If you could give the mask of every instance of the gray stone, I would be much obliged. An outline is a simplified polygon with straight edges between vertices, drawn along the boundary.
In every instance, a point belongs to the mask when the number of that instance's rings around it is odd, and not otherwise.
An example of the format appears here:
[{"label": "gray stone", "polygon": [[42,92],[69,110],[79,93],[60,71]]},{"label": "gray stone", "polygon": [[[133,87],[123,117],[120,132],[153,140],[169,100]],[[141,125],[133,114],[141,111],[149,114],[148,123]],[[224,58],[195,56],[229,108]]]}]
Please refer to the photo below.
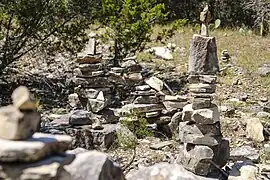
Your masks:
[{"label": "gray stone", "polygon": [[158,104],[160,101],[158,97],[156,96],[140,96],[136,98],[133,102],[135,104]]},{"label": "gray stone", "polygon": [[31,163],[17,163],[19,162],[13,163],[0,163],[0,179],[13,180],[50,180],[54,179],[63,180],[72,180],[72,179],[69,174],[63,168],[64,165],[68,164],[72,161],[74,157],[70,155],[64,155],[66,156],[61,155],[63,156],[52,156],[37,162]]},{"label": "gray stone", "polygon": [[261,122],[259,118],[248,118],[246,127],[246,131],[247,137],[252,139],[253,141],[258,142],[263,142],[265,140],[264,135],[264,127]]},{"label": "gray stone", "polygon": [[82,106],[81,102],[79,98],[79,95],[76,93],[72,93],[74,94],[70,94],[68,97],[68,101],[69,105],[73,108],[82,108]]},{"label": "gray stone", "polygon": [[261,65],[260,66],[258,69],[258,74],[263,77],[268,76],[270,73],[270,63],[266,63]]},{"label": "gray stone", "polygon": [[19,86],[21,87],[16,88],[13,92],[11,96],[13,103],[13,105],[17,108],[21,110],[36,110],[36,104],[33,96],[30,92],[27,87],[23,86]]},{"label": "gray stone", "polygon": [[142,86],[137,86],[135,87],[136,91],[145,91],[150,90],[151,87],[148,85],[140,85]]},{"label": "gray stone", "polygon": [[91,75],[92,70],[93,71],[97,71],[102,70],[103,66],[102,63],[98,63],[94,64],[79,64],[79,68],[81,71],[83,75]]},{"label": "gray stone", "polygon": [[218,109],[218,107],[216,106],[210,109],[202,109],[194,110],[192,116],[191,115],[191,120],[197,122],[195,123],[204,124],[214,124],[220,121],[220,115]]},{"label": "gray stone", "polygon": [[189,122],[180,122],[179,125],[179,140],[184,143],[190,143],[194,144],[199,145],[215,146],[219,144],[220,138],[221,137],[215,136],[213,135],[215,134],[208,132],[210,133],[203,134],[202,132],[196,125]]},{"label": "gray stone", "polygon": [[66,133],[70,135],[73,139],[72,143],[72,147],[73,149],[79,147],[84,148],[88,150],[91,150],[97,148],[106,149],[110,148],[113,143],[115,142],[116,136],[116,131],[117,125],[115,124],[103,124],[103,129],[101,130],[95,130],[90,126],[82,126],[79,128],[66,128]]},{"label": "gray stone", "polygon": [[190,82],[188,83],[194,84],[201,83],[214,84],[216,81],[217,77],[213,75],[189,75],[188,79],[186,79]]},{"label": "gray stone", "polygon": [[163,81],[158,78],[153,76],[153,77],[150,78],[145,80],[146,85],[147,84],[152,88],[158,91],[162,91],[163,87],[164,86]]},{"label": "gray stone", "polygon": [[179,128],[178,130],[179,124],[182,120],[182,112],[177,112],[172,116],[171,121],[168,125],[169,126],[172,133],[176,138],[180,138],[178,137],[179,135]]},{"label": "gray stone", "polygon": [[218,62],[217,53],[216,41],[214,37],[206,37],[199,35],[194,34],[190,47],[189,67],[188,72],[190,74],[216,74],[219,70],[219,66]]},{"label": "gray stone", "polygon": [[229,140],[225,139],[222,139],[221,143],[219,144],[217,148],[219,148],[213,153],[215,153],[214,160],[214,162],[222,168],[223,167],[227,164],[227,162],[229,159],[230,155],[230,151]]},{"label": "gray stone", "polygon": [[92,123],[92,128],[95,130],[101,130],[105,128],[103,127],[101,121],[98,119],[97,118],[93,124]]},{"label": "gray stone", "polygon": [[165,147],[167,146],[171,146],[172,144],[172,142],[170,141],[165,141],[161,142],[150,145],[150,148],[154,150],[160,150]]},{"label": "gray stone", "polygon": [[164,101],[163,104],[168,111],[172,110],[173,109],[183,109],[183,108],[187,103],[188,102],[184,102],[170,101]]},{"label": "gray stone", "polygon": [[211,164],[208,160],[212,160],[214,156],[213,150],[210,148],[206,146],[196,146],[189,144],[185,144],[183,148],[180,151],[179,155],[177,159],[177,163],[181,164],[188,170],[198,175],[201,175],[206,176],[211,170]]},{"label": "gray stone", "polygon": [[151,89],[152,90],[143,91],[139,91],[133,92],[130,94],[137,96],[155,96],[157,94],[156,91]]},{"label": "gray stone", "polygon": [[122,73],[124,70],[124,68],[118,67],[112,67],[110,70],[115,73]]},{"label": "gray stone", "polygon": [[127,80],[134,81],[138,82],[142,80],[143,78],[141,74],[142,73],[132,73],[130,74],[129,74],[126,76],[125,77]]},{"label": "gray stone", "polygon": [[172,60],[173,58],[173,54],[172,56],[171,50],[166,47],[154,47],[149,50],[152,51],[153,51],[155,55],[156,56],[163,59],[168,60]]},{"label": "gray stone", "polygon": [[134,60],[129,60],[121,64],[121,67],[124,68],[124,72],[141,72],[142,68],[140,64],[139,64]]},{"label": "gray stone", "polygon": [[90,113],[88,111],[82,110],[76,110],[72,112],[71,113],[69,120],[69,123],[72,125],[87,125],[92,124],[92,120],[90,118]]},{"label": "gray stone", "polygon": [[101,116],[100,118],[102,122],[102,123],[107,124],[111,123],[115,123],[119,122],[119,116],[117,116],[115,111],[116,111],[115,109],[111,108],[105,108],[107,109],[102,109],[104,110],[100,111]]},{"label": "gray stone", "polygon": [[88,99],[87,103],[87,107],[88,111],[91,111],[95,113],[99,112],[105,108],[106,108],[108,104],[108,100],[105,97],[103,91],[100,91],[95,99]]},{"label": "gray stone", "polygon": [[206,84],[201,83],[197,84],[190,84],[189,87],[189,91],[193,93],[215,93],[216,87],[216,85],[214,84]]},{"label": "gray stone", "polygon": [[157,117],[160,115],[160,111],[156,111],[154,112],[150,112],[146,113],[146,118],[150,118]]},{"label": "gray stone", "polygon": [[192,107],[194,110],[207,108],[211,108],[212,104],[211,103],[211,98],[193,98],[192,103]]},{"label": "gray stone", "polygon": [[[71,179],[74,180],[85,180],[89,179],[94,180],[125,180],[124,174],[123,173],[120,167],[116,164],[105,154],[100,152],[95,151],[91,151],[89,152],[81,153],[76,155],[76,157],[72,163],[64,166],[64,169],[71,175]],[[93,163],[88,163],[91,162]]]},{"label": "gray stone", "polygon": [[91,88],[98,88],[111,87],[115,86],[109,81],[109,79],[105,77],[86,77],[82,78],[76,78],[72,79],[73,83],[76,85],[80,85],[84,87]]},{"label": "gray stone", "polygon": [[191,117],[193,113],[194,109],[192,108],[192,104],[188,104],[184,106],[183,109],[183,113],[182,120],[185,121],[191,121]]},{"label": "gray stone", "polygon": [[72,140],[70,136],[62,135],[54,135],[38,133],[35,133],[32,138],[28,139],[24,141],[16,141],[0,139],[0,161],[3,162],[34,162],[39,160],[54,153],[61,153],[68,149],[70,145]]},{"label": "gray stone", "polygon": [[88,44],[87,42],[83,50],[79,53],[78,54],[77,56],[80,58],[87,57],[89,55],[95,55],[96,53],[96,42],[95,38],[90,38],[88,42]]},{"label": "gray stone", "polygon": [[203,98],[210,99],[210,101],[212,101],[214,96],[214,94],[208,93],[192,93],[191,95],[194,99],[197,98]]},{"label": "gray stone", "polygon": [[138,170],[134,170],[128,173],[126,177],[127,180],[176,180],[213,180],[215,179],[198,176],[187,170],[181,165],[177,164],[170,164],[165,162],[161,162],[149,167],[145,167],[141,168]]},{"label": "gray stone", "polygon": [[270,113],[266,112],[261,111],[263,112],[258,112],[256,115],[257,118],[269,119],[270,117]]},{"label": "gray stone", "polygon": [[169,124],[171,121],[171,117],[169,116],[162,116],[158,118],[156,122],[156,124],[162,124],[160,125],[165,124]]},{"label": "gray stone", "polygon": [[38,112],[32,111],[27,111],[23,113],[13,106],[7,106],[5,107],[1,107],[0,110],[0,125],[1,129],[0,134],[0,138],[11,140],[21,140],[26,139],[30,137],[39,129],[40,119],[40,115]]},{"label": "gray stone", "polygon": [[130,104],[126,105],[121,108],[119,113],[122,114],[131,114],[133,112],[144,113],[151,112],[160,111],[165,107],[161,104]]},{"label": "gray stone", "polygon": [[77,148],[75,149],[66,151],[67,154],[76,154],[74,155],[81,153],[88,152],[88,150],[83,148]]},{"label": "gray stone", "polygon": [[258,162],[259,158],[259,155],[258,150],[255,149],[250,146],[240,146],[242,147],[233,148],[230,153],[230,159],[233,160],[244,160],[248,159],[254,162]]},{"label": "gray stone", "polygon": [[187,102],[187,97],[178,95],[174,96],[169,95],[165,95],[164,100],[165,101],[172,101],[183,102]]},{"label": "gray stone", "polygon": [[104,75],[106,73],[103,71],[93,71],[91,74],[92,77],[95,77]]}]

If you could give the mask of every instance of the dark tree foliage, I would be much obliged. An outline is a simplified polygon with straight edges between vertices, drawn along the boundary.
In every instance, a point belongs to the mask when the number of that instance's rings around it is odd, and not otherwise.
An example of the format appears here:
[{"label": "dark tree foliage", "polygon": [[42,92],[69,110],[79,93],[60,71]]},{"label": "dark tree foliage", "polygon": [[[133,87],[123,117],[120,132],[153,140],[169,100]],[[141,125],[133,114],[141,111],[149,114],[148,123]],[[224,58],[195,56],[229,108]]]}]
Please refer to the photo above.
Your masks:
[{"label": "dark tree foliage", "polygon": [[94,0],[1,0],[0,5],[0,74],[6,66],[38,47],[42,47],[44,49],[49,49],[50,47],[55,51],[59,51],[66,49],[72,52],[75,52],[80,49],[83,41],[86,40],[85,28],[86,30],[99,4]]}]

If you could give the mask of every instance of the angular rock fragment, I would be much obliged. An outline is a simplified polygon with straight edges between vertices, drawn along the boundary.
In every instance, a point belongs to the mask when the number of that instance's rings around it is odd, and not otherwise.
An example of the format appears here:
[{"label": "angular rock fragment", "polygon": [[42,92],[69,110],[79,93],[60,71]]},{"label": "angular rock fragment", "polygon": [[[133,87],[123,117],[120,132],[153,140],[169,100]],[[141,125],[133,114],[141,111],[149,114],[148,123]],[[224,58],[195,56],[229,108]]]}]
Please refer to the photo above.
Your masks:
[{"label": "angular rock fragment", "polygon": [[193,98],[192,103],[192,108],[196,110],[197,109],[211,108],[212,104],[211,103],[211,98]]},{"label": "angular rock fragment", "polygon": [[69,119],[69,123],[72,125],[88,125],[92,123],[92,121],[90,119],[90,113],[88,111],[82,110],[76,110],[72,112]]},{"label": "angular rock fragment", "polygon": [[17,88],[13,91],[11,98],[12,96],[13,105],[17,108],[21,110],[36,110],[36,104],[33,96],[30,92],[27,87],[23,86],[21,86]]},{"label": "angular rock fragment", "polygon": [[214,84],[206,84],[200,83],[198,84],[190,84],[189,88],[190,92],[195,93],[215,93],[216,87]]},{"label": "angular rock fragment", "polygon": [[39,128],[40,119],[40,115],[39,113],[34,111],[34,112],[30,111],[22,113],[18,109],[13,106],[7,106],[5,107],[1,107],[0,110],[0,125],[1,129],[0,134],[0,138],[11,140],[21,140],[26,139],[32,136]]},{"label": "angular rock fragment", "polygon": [[191,120],[194,121],[199,124],[214,124],[220,121],[220,115],[218,111],[218,107],[216,106],[210,109],[202,109],[194,110],[191,117]]},{"label": "angular rock fragment", "polygon": [[158,97],[156,96],[140,96],[136,98],[133,102],[135,104],[158,104],[160,101]]},{"label": "angular rock fragment", "polygon": [[152,77],[146,80],[145,81],[146,85],[147,84],[152,88],[158,91],[161,91],[162,90],[164,85],[162,80],[161,80],[156,77]]},{"label": "angular rock fragment", "polygon": [[208,161],[211,161],[213,159],[214,155],[213,150],[210,148],[206,146],[196,146],[189,144],[185,144],[180,152],[178,157],[177,159],[177,163],[181,164],[188,170],[198,175],[206,176],[210,171],[211,169],[211,163]]}]

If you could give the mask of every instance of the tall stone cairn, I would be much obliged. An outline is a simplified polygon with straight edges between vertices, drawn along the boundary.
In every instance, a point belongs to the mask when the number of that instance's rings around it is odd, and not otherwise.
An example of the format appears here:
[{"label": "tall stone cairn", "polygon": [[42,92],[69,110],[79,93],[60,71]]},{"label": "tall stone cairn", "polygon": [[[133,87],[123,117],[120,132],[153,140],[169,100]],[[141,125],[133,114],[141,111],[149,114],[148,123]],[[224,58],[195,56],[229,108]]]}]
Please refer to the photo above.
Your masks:
[{"label": "tall stone cairn", "polygon": [[219,70],[219,65],[217,55],[216,41],[214,37],[208,37],[208,29],[206,34],[204,33],[200,35],[194,34],[190,47],[189,69],[188,70],[189,75],[188,79],[189,83],[189,90],[191,97],[191,104],[186,105],[183,109],[183,113],[182,120],[184,121],[179,123],[179,138],[183,144],[183,149],[180,153],[177,161],[187,169],[198,175],[206,176],[207,175],[216,169],[216,166],[223,167],[226,163],[229,156],[229,143],[227,140],[223,139],[220,127],[220,114],[217,106],[212,102],[216,87],[216,74]]}]

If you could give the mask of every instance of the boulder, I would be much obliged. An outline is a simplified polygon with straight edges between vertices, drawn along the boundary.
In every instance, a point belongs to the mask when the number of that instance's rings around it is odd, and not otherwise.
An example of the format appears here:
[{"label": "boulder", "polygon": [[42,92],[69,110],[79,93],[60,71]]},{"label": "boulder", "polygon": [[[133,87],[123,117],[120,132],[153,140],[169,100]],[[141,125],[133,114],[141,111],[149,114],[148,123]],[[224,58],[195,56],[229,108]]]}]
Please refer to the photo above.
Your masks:
[{"label": "boulder", "polygon": [[161,162],[149,167],[145,167],[141,168],[138,170],[134,170],[128,173],[126,177],[127,180],[171,180],[169,179],[178,180],[213,180],[215,179],[198,176],[187,170],[181,165],[177,164],[170,164],[165,162]]},{"label": "boulder", "polygon": [[246,131],[247,137],[252,139],[254,141],[259,142],[263,142],[265,140],[263,132],[264,132],[264,128],[259,118],[250,118],[247,120]]},{"label": "boulder", "polygon": [[69,124],[74,125],[87,125],[92,124],[92,120],[90,118],[90,113],[88,111],[82,110],[76,110],[72,112],[71,113],[71,114],[69,118]]},{"label": "boulder", "polygon": [[36,110],[36,104],[33,96],[30,92],[27,87],[23,86],[21,86],[17,88],[13,91],[11,98],[12,96],[13,105],[17,108],[21,110]]},{"label": "boulder", "polygon": [[0,110],[0,125],[1,129],[0,134],[0,138],[11,140],[21,140],[26,139],[30,137],[39,129],[40,119],[40,115],[38,112],[32,111],[26,111],[23,113],[19,111],[16,107],[12,106],[7,106],[5,107],[1,107]]},{"label": "boulder", "polygon": [[35,133],[32,138],[30,138],[24,141],[16,141],[0,139],[0,162],[34,162],[40,160],[45,157],[51,155],[55,153],[62,153],[66,151],[69,147],[72,141],[71,137],[70,136],[62,135],[54,135],[39,133]]},{"label": "boulder", "polygon": [[209,161],[213,159],[214,155],[214,153],[212,149],[206,146],[197,146],[189,144],[185,144],[181,150],[177,159],[177,163],[181,164],[188,170],[198,175],[206,176],[211,170],[211,164]]},{"label": "boulder", "polygon": [[[76,157],[73,161],[73,162],[68,165],[65,165],[64,168],[70,175],[72,180],[85,180],[89,179],[94,180],[125,180],[124,174],[123,173],[120,167],[109,158],[106,154],[95,151],[91,151],[89,152],[81,153],[76,155]],[[93,163],[88,163],[91,162]]]},{"label": "boulder", "polygon": [[189,66],[188,73],[191,74],[210,74],[208,75],[216,74],[219,70],[219,65],[217,55],[217,50],[216,41],[214,37],[207,37],[195,34],[192,39],[190,47]]}]

